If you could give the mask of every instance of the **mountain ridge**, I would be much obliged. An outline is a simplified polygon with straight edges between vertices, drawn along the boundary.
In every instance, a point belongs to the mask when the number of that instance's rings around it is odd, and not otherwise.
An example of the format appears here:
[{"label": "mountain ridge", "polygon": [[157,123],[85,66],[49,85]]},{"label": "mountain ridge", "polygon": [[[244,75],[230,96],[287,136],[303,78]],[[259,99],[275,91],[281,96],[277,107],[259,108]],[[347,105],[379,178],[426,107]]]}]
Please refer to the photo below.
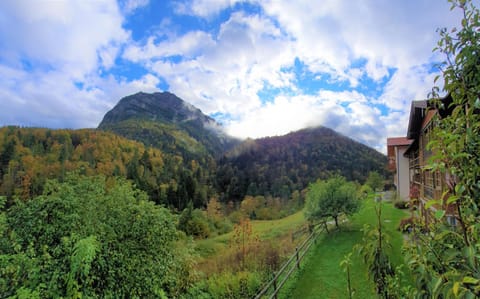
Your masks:
[{"label": "mountain ridge", "polygon": [[377,171],[385,174],[386,156],[372,148],[339,133],[329,128],[320,126],[303,129],[280,136],[268,137],[247,140],[226,153],[218,162],[217,177],[217,189],[227,198],[240,200],[244,195],[270,195],[276,197],[288,198],[295,190],[300,191],[307,187],[309,183],[313,182],[318,179],[325,179],[335,174],[339,174],[350,180],[364,183],[370,171]]},{"label": "mountain ridge", "polygon": [[360,183],[365,181],[370,171],[377,171],[385,174],[386,156],[372,148],[326,127],[311,127],[292,132],[285,135],[239,141],[225,134],[221,126],[212,118],[203,114],[201,110],[172,94],[167,92],[149,94],[140,92],[121,99],[117,105],[107,113],[98,128],[113,132],[127,138],[142,142],[146,145],[156,147],[167,153],[175,155],[181,154],[185,168],[196,161],[203,167],[209,169],[214,178],[209,178],[214,182],[221,199],[239,201],[246,195],[270,195],[276,197],[289,198],[293,192],[305,189],[309,183],[338,174]]}]

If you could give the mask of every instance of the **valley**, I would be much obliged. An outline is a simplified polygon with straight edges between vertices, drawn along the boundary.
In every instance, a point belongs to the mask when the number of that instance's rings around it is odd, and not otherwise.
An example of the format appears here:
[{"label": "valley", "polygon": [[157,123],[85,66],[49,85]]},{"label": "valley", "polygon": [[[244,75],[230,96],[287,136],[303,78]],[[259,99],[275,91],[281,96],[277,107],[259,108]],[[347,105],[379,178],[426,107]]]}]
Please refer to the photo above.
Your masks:
[{"label": "valley", "polygon": [[[32,261],[30,272],[48,261],[43,259],[33,260],[28,243],[16,237],[19,226],[12,226],[20,210],[46,209],[52,200],[59,200],[62,206],[69,197],[82,202],[83,196],[100,201],[115,188],[131,188],[143,198],[169,214],[168,226],[174,226],[178,234],[169,243],[170,254],[177,252],[177,266],[186,271],[184,276],[171,276],[176,287],[165,281],[160,283],[163,292],[168,296],[196,297],[210,294],[214,298],[229,296],[237,298],[253,296],[273,272],[277,270],[308,233],[308,222],[305,218],[303,208],[308,185],[319,179],[325,179],[333,175],[342,175],[359,185],[366,182],[368,173],[375,172],[387,175],[384,166],[387,158],[378,152],[324,127],[306,129],[283,136],[241,141],[225,134],[220,125],[199,110],[170,93],[139,93],[124,98],[105,116],[98,129],[58,130],[40,128],[0,127],[0,195],[3,201],[3,216],[7,224],[3,228],[3,255],[13,261],[21,257],[9,249],[15,244],[20,245],[22,256]],[[32,235],[35,255],[50,254],[60,263],[86,243],[91,249],[89,263],[92,271],[100,275],[100,256],[108,243],[121,245],[124,241],[133,245],[125,250],[134,250],[134,240],[108,239],[97,224],[86,230],[80,229],[77,217],[105,217],[92,215],[87,206],[80,205],[74,210],[45,210],[39,213],[53,213],[48,223],[38,223],[39,228],[59,225],[58,220],[71,224],[59,230],[60,235],[51,239],[42,233]],[[76,292],[86,287],[96,294],[113,291],[112,286],[94,287],[98,282],[86,272],[78,277],[66,267],[64,275],[73,275],[53,289],[43,289],[39,286],[32,286],[31,294],[48,294],[58,292],[74,283]],[[100,193],[90,193],[95,190],[80,191],[75,183],[98,179]],[[60,243],[58,238],[71,238],[71,245]],[[78,190],[79,194],[62,193],[64,188]],[[12,289],[4,294],[18,290],[15,282],[9,281]],[[49,274],[37,276],[39,280],[52,279]],[[11,277],[21,277],[22,273],[12,270]],[[36,220],[34,213],[26,218],[29,223]],[[27,282],[20,279],[16,282],[22,286]],[[54,253],[62,247],[62,253]]]}]

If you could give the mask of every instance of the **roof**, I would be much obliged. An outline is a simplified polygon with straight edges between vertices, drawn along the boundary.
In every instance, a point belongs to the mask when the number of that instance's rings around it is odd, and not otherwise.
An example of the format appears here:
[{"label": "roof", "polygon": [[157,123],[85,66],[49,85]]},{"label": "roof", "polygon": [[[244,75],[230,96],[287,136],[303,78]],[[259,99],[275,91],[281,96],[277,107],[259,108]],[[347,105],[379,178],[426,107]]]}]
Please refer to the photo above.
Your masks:
[{"label": "roof", "polygon": [[444,97],[439,99],[439,101],[432,100],[412,101],[409,121],[407,134],[407,138],[414,140],[407,149],[403,156],[408,156],[410,152],[416,150],[418,147],[418,138],[420,134],[423,120],[425,116],[428,109],[436,109],[440,116],[442,118],[446,117],[452,113],[453,109],[452,102],[452,98],[450,94],[448,94]]},{"label": "roof", "polygon": [[436,109],[438,112],[441,118],[443,118],[451,114],[453,110],[452,102],[452,98],[450,94],[448,94],[444,97],[439,99],[439,101],[431,100],[412,101],[411,106],[409,123],[408,125],[407,138],[411,139],[415,139],[419,136],[422,124],[423,119],[425,116],[427,108]]},{"label": "roof", "polygon": [[410,116],[407,133],[407,138],[411,139],[415,139],[418,138],[419,132],[423,118],[425,115],[425,111],[427,107],[427,100],[422,100],[420,101],[412,101],[411,105]]},{"label": "roof", "polygon": [[394,146],[409,145],[411,144],[413,140],[411,140],[405,137],[389,137],[391,138],[387,138],[387,146]]}]

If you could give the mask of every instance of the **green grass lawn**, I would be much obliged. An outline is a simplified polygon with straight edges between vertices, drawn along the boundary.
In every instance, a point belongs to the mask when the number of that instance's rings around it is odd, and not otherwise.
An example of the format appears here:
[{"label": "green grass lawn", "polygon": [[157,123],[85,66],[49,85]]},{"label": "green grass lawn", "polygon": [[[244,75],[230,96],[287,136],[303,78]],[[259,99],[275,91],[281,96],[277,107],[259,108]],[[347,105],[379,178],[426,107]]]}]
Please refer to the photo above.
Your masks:
[{"label": "green grass lawn", "polygon": [[[316,247],[311,249],[304,266],[286,287],[282,293],[284,298],[348,298],[346,276],[339,264],[346,254],[352,251],[352,247],[361,241],[363,234],[360,230],[366,224],[375,225],[376,219],[373,199],[365,202],[362,208],[356,215],[352,216],[349,222],[342,225],[340,229],[320,236]],[[400,219],[409,216],[407,212],[397,209],[390,203],[383,203],[382,210],[382,217],[385,231],[391,236],[390,241],[392,245],[392,260],[395,264],[404,263],[401,251],[403,240],[402,234],[396,230]],[[360,256],[352,254],[353,265],[351,271],[352,284],[355,291],[354,298],[375,298],[374,286],[367,276],[367,270]]]}]

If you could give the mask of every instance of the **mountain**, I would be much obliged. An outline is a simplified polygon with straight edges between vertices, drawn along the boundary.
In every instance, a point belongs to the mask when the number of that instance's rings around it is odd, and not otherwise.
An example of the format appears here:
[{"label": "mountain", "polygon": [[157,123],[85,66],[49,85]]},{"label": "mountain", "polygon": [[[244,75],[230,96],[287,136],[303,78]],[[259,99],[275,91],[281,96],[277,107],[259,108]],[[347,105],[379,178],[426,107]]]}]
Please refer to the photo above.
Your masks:
[{"label": "mountain", "polygon": [[276,197],[289,198],[293,192],[302,190],[317,179],[324,179],[333,174],[340,174],[348,179],[364,183],[370,171],[377,171],[385,174],[386,156],[367,146],[351,139],[325,127],[316,127],[293,132],[283,136],[263,138],[254,140],[250,139],[237,146],[224,155],[217,163],[217,190],[222,194],[224,199],[240,200],[246,195],[270,195]]},{"label": "mountain", "polygon": [[146,93],[140,92],[121,99],[117,105],[105,115],[98,128],[106,131],[110,131],[127,138],[143,142],[146,146],[154,146],[168,153],[181,153],[185,161],[201,159],[205,155],[218,156],[238,141],[228,136],[223,130],[222,126],[210,117],[205,115],[197,108],[171,93],[167,92]]},{"label": "mountain", "polygon": [[[246,195],[270,195],[275,197],[288,198],[296,191],[300,191],[319,178],[326,178],[333,174],[340,174],[351,180],[363,183],[371,170],[383,173],[387,158],[377,151],[325,127],[305,129],[282,136],[257,139],[248,139],[241,143],[225,134],[221,126],[213,119],[205,115],[198,109],[169,92],[155,93],[150,94],[141,92],[122,98],[113,109],[106,114],[100,124],[99,129],[113,132],[129,139],[140,141],[146,145],[158,148],[164,153],[176,157],[181,156],[184,168],[192,168],[192,164],[198,164],[205,173],[201,175],[216,188],[222,199],[240,201]],[[194,176],[194,171],[187,171],[187,177]]]}]

